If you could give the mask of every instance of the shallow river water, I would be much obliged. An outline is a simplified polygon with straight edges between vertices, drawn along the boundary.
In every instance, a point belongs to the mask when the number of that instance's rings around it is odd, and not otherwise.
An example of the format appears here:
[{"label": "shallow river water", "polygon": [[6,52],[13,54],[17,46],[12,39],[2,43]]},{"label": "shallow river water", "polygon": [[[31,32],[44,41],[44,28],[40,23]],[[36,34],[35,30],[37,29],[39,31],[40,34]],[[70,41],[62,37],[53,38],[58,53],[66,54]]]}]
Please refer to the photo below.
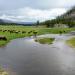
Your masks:
[{"label": "shallow river water", "polygon": [[37,36],[40,38],[43,37],[54,37],[56,38],[52,45],[50,45],[44,44],[44,45],[34,41],[33,37],[29,38],[25,37],[27,38],[22,38],[13,40],[4,47],[1,47],[0,50],[0,64],[4,66],[3,67],[7,69],[13,73],[10,75],[75,75],[75,49],[71,48],[67,45],[65,44],[65,40],[69,38],[71,36],[63,35],[62,36],[55,34],[57,35],[48,34],[46,35]]}]

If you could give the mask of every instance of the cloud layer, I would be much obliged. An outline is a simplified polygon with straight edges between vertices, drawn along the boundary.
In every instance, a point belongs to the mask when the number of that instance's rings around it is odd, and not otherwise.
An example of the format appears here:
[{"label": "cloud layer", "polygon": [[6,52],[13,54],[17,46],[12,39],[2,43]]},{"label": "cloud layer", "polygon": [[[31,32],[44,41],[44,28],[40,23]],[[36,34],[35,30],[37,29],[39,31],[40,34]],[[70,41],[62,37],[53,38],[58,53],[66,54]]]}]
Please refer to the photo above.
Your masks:
[{"label": "cloud layer", "polygon": [[0,10],[10,10],[11,9],[12,10],[25,7],[29,7],[37,9],[44,9],[57,8],[68,8],[75,5],[75,0],[0,0]]},{"label": "cloud layer", "polygon": [[70,8],[75,5],[75,0],[0,0],[0,18],[3,19],[11,20],[16,21],[34,21],[38,20],[42,21],[55,18],[55,17],[60,15],[64,13]]},{"label": "cloud layer", "polygon": [[[2,12],[0,17],[1,19],[5,19],[15,21],[33,21],[34,22],[38,20],[42,21],[55,18],[55,17],[60,15],[66,12],[66,9],[65,8],[59,9],[61,8],[48,9],[49,10],[43,9],[45,10],[38,9],[34,9],[27,7],[26,8],[22,8],[20,9],[14,10],[3,12]],[[10,12],[10,13],[9,14],[9,12]]]}]

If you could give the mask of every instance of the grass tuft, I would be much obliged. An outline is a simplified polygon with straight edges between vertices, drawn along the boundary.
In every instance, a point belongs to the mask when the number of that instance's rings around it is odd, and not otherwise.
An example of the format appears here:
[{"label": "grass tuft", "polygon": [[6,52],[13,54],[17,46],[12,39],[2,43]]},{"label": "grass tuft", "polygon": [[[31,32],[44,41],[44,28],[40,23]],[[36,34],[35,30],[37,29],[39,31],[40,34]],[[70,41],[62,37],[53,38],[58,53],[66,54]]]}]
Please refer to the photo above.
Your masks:
[{"label": "grass tuft", "polygon": [[52,44],[54,40],[54,38],[39,38],[34,41],[41,43],[39,44]]}]

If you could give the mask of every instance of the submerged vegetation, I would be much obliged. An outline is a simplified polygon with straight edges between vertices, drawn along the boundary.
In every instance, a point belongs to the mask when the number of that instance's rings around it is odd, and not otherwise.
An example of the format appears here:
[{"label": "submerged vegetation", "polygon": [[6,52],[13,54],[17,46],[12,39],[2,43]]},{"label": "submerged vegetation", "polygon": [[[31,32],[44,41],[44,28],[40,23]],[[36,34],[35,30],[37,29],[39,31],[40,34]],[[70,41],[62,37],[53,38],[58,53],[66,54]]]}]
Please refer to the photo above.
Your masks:
[{"label": "submerged vegetation", "polygon": [[39,38],[34,41],[41,43],[39,44],[52,44],[54,40],[54,38]]},{"label": "submerged vegetation", "polygon": [[68,40],[67,41],[68,45],[72,47],[75,47],[75,37],[72,38]]}]

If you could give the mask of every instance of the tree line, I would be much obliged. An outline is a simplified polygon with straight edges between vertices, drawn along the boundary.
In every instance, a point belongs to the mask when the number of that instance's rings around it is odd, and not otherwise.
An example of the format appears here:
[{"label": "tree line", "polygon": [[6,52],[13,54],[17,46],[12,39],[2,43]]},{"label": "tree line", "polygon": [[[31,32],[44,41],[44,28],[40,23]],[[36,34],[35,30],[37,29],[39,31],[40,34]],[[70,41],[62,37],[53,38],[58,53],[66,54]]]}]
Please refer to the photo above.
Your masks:
[{"label": "tree line", "polygon": [[[71,8],[73,9],[68,10],[68,12],[60,16],[59,16],[55,19],[49,20],[42,22],[41,23],[37,22],[37,25],[44,25],[47,27],[54,27],[56,23],[57,24],[64,24],[68,26],[69,27],[75,27],[75,16],[74,13],[75,15],[75,7]],[[73,17],[72,15],[73,15],[74,15]],[[39,23],[40,24],[38,24],[38,23]]]}]

